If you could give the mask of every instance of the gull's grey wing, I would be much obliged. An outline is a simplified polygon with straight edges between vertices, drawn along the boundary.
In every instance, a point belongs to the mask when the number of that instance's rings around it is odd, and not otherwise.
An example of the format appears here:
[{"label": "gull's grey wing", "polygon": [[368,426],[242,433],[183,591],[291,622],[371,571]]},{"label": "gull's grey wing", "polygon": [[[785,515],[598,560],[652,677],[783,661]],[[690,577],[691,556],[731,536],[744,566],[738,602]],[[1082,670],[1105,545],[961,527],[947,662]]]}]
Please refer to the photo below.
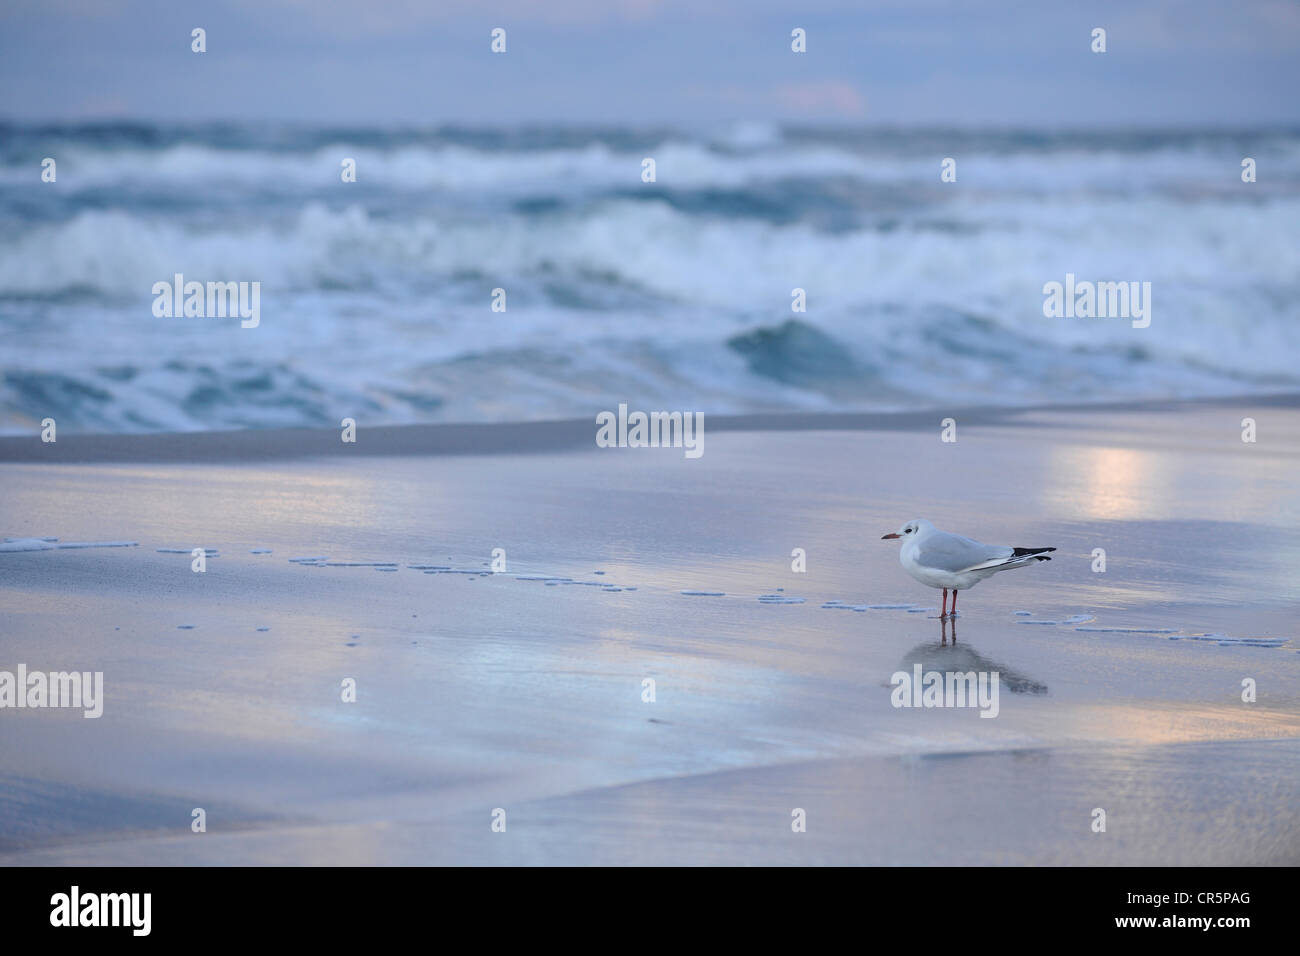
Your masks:
[{"label": "gull's grey wing", "polygon": [[999,562],[1013,556],[1013,548],[1005,546],[987,545],[962,536],[937,531],[918,544],[917,560],[924,566],[950,572],[960,572],[993,562]]}]

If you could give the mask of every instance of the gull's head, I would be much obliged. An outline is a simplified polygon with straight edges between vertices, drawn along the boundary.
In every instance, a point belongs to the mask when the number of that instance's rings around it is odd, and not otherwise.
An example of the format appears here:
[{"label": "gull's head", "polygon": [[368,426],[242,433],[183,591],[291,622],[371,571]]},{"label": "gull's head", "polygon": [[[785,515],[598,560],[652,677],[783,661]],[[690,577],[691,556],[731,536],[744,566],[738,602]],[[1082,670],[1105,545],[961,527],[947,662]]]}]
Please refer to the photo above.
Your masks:
[{"label": "gull's head", "polygon": [[886,534],[882,536],[882,540],[891,539],[906,539],[916,537],[920,535],[925,531],[932,528],[932,524],[924,519],[912,519],[899,528],[897,532]]}]

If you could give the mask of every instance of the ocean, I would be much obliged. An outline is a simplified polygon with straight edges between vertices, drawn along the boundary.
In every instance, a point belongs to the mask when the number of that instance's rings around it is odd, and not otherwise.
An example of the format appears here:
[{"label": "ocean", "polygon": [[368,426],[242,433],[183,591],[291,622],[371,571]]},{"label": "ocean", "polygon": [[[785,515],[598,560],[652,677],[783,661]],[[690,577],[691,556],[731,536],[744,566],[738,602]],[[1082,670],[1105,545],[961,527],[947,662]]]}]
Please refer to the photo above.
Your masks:
[{"label": "ocean", "polygon": [[[745,123],[712,130],[614,128],[366,129],[234,124],[112,123],[65,125],[0,124],[0,431],[30,433],[47,417],[69,432],[175,431],[438,421],[508,421],[591,417],[624,401],[638,408],[706,412],[906,410],[1059,402],[1099,402],[1288,391],[1300,387],[1300,130],[1103,132],[811,129]],[[184,280],[260,284],[260,319],[254,329],[229,316],[157,316],[155,285]],[[1045,284],[1065,281],[1149,283],[1148,326],[1121,316],[1045,316]],[[956,182],[941,182],[941,161],[955,159]],[[1254,159],[1258,181],[1242,182],[1242,160]],[[41,181],[43,158],[55,159],[56,181]],[[356,182],[342,182],[343,160],[355,160]],[[655,182],[643,182],[644,159],[654,159]]]}]

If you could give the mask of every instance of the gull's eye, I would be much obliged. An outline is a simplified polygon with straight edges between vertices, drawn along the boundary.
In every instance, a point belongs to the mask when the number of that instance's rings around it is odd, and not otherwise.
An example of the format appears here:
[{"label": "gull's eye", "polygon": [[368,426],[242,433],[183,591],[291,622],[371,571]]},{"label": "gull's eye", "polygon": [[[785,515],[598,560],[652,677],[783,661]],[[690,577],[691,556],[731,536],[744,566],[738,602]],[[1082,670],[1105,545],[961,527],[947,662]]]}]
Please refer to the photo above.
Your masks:
[{"label": "gull's eye", "polygon": [[907,527],[903,533],[908,534],[912,533],[913,529],[911,527]]}]

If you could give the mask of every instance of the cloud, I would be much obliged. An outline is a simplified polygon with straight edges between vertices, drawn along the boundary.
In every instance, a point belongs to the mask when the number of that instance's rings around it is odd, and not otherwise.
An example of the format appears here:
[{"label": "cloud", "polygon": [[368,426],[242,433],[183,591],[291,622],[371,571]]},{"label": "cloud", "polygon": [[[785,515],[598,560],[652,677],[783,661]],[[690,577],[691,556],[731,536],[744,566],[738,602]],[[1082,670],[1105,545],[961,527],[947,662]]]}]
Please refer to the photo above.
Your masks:
[{"label": "cloud", "polygon": [[508,29],[515,24],[537,24],[549,26],[595,26],[618,21],[644,21],[662,13],[667,4],[665,0],[500,0],[488,5],[479,0],[376,0],[358,3],[353,0],[233,0],[250,11],[279,6],[303,17],[325,32],[345,36],[359,32],[379,35],[406,32],[436,23],[460,23],[479,21],[485,30],[500,26]]},{"label": "cloud", "polygon": [[772,92],[773,98],[782,108],[802,114],[809,114],[820,117],[860,118],[866,115],[866,101],[862,93],[851,83],[833,80],[779,84]]},{"label": "cloud", "polygon": [[865,117],[867,112],[866,96],[852,83],[844,80],[827,79],[810,81],[781,83],[771,86],[740,86],[733,84],[710,86],[695,85],[686,91],[697,100],[743,109],[754,115],[765,115],[772,112],[774,105],[784,118],[803,119],[860,119]]},{"label": "cloud", "polygon": [[[1100,0],[1086,9],[1027,0],[981,7],[962,0],[805,0],[791,7],[787,0],[246,0],[215,0],[192,6],[157,0],[0,0],[0,81],[7,93],[3,116],[46,119],[117,110],[85,97],[120,97],[139,118],[295,119],[326,122],[566,122],[686,123],[737,118],[783,121],[1053,125],[1296,123],[1300,104],[1292,93],[1300,76],[1300,5],[1294,0]],[[208,52],[202,57],[189,52],[189,30],[198,24],[208,29]],[[1109,52],[1102,57],[1089,52],[1090,29],[1099,25],[1108,29]],[[509,32],[509,56],[490,55],[489,34],[498,25]],[[808,53],[791,53],[790,30],[795,24],[808,29]]]}]

